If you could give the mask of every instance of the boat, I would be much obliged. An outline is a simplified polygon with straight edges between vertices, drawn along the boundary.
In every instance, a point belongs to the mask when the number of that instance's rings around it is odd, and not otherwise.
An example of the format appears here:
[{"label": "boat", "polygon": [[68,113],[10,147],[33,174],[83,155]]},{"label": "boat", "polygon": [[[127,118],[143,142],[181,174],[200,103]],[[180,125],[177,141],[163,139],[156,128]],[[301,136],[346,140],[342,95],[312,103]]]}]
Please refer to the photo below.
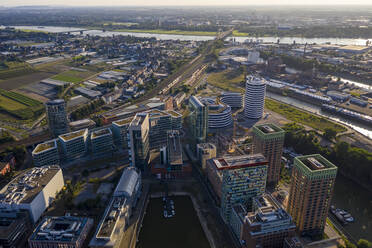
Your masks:
[{"label": "boat", "polygon": [[349,223],[351,223],[355,221],[355,220],[350,213],[349,213],[345,210],[337,208],[333,205],[332,205],[330,209],[331,213],[335,216],[338,221],[345,225]]}]

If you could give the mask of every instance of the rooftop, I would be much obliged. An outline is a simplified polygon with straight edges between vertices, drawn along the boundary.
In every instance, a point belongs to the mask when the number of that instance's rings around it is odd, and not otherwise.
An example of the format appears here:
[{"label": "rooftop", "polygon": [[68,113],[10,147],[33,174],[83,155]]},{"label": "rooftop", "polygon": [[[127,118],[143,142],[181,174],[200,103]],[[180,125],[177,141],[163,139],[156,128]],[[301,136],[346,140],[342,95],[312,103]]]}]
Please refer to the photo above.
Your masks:
[{"label": "rooftop", "polygon": [[253,154],[251,155],[245,155],[226,157],[213,159],[214,165],[216,166],[217,170],[226,170],[237,169],[255,166],[262,165],[267,165],[267,161],[265,157],[261,154]]},{"label": "rooftop", "polygon": [[130,124],[130,123],[133,119],[133,117],[129,117],[129,118],[122,119],[117,121],[115,121],[112,123],[118,126],[121,127],[125,125]]},{"label": "rooftop", "polygon": [[326,159],[320,155],[316,154],[313,155],[303,156],[296,157],[295,160],[296,160],[301,163],[300,164],[304,166],[311,171],[320,171],[330,169],[336,169],[338,168]]},{"label": "rooftop", "polygon": [[277,126],[271,123],[267,123],[267,124],[256,125],[255,127],[264,134],[271,134],[275,133],[284,132],[284,130]]},{"label": "rooftop", "polygon": [[106,128],[98,130],[92,132],[91,135],[91,137],[92,139],[97,138],[104,136],[111,135],[112,133],[110,129],[111,128]]},{"label": "rooftop", "polygon": [[25,221],[29,218],[28,212],[24,211],[6,211],[8,210],[1,211],[0,209],[0,239],[8,239],[10,234],[15,230],[17,230],[19,226],[25,225]]},{"label": "rooftop", "polygon": [[64,99],[54,99],[56,100],[51,100],[46,103],[48,105],[55,105],[64,104],[65,103]]},{"label": "rooftop", "polygon": [[182,146],[180,140],[179,132],[177,131],[168,131],[167,143],[168,147],[169,157],[169,164],[172,165],[181,165],[183,164],[182,153]]},{"label": "rooftop", "polygon": [[150,116],[150,118],[157,117],[169,116],[169,114],[163,111],[161,111],[157,109],[153,109],[149,111],[148,112]]},{"label": "rooftop", "polygon": [[74,242],[80,238],[80,234],[87,224],[92,224],[93,220],[88,218],[82,217],[65,216],[57,217],[51,217],[47,216],[42,220],[33,233],[30,237],[30,241],[44,241],[49,243],[54,241],[59,242],[59,241],[68,242]]},{"label": "rooftop", "polygon": [[172,110],[167,110],[169,111],[165,111],[173,117],[177,117],[175,118],[182,117],[182,115],[181,114],[177,112]]},{"label": "rooftop", "polygon": [[12,204],[31,203],[37,195],[51,180],[57,173],[61,170],[59,166],[55,165],[50,165],[52,166],[35,167],[19,175],[15,178],[0,191],[0,203],[7,204]]},{"label": "rooftop", "polygon": [[133,119],[130,125],[133,126],[138,126],[142,125],[148,115],[148,113],[138,113]]},{"label": "rooftop", "polygon": [[56,140],[49,140],[51,141],[47,141],[43,143],[37,145],[35,149],[34,149],[32,153],[35,154],[48,150],[52,148],[57,148],[57,145]]},{"label": "rooftop", "polygon": [[67,133],[59,136],[62,140],[66,142],[76,138],[79,137],[84,136],[87,131],[87,129],[81,129],[83,130],[79,130],[74,132]]}]

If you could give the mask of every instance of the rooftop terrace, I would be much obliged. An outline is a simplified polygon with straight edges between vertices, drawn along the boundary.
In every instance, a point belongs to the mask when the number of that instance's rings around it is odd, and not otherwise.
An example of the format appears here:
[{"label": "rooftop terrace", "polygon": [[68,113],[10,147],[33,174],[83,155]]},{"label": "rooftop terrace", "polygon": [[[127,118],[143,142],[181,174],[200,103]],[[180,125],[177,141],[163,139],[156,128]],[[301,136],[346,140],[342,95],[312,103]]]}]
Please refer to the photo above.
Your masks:
[{"label": "rooftop terrace", "polygon": [[214,165],[216,166],[217,170],[226,170],[237,169],[255,166],[260,165],[267,165],[267,161],[265,157],[261,154],[254,154],[252,155],[246,155],[227,157],[213,159]]},{"label": "rooftop terrace", "polygon": [[81,129],[83,130],[79,130],[74,132],[67,133],[59,136],[62,140],[66,142],[76,138],[79,137],[84,136],[87,131],[87,129]]},{"label": "rooftop terrace", "polygon": [[109,128],[106,128],[98,130],[92,132],[91,135],[91,137],[92,139],[97,138],[104,136],[109,135],[111,134],[111,130]]},{"label": "rooftop terrace", "polygon": [[57,147],[56,140],[49,140],[51,141],[47,141],[43,143],[37,145],[35,149],[34,149],[32,153],[35,154],[48,150],[52,148],[56,148]]},{"label": "rooftop terrace", "polygon": [[133,117],[128,117],[130,118],[127,118],[112,122],[114,123],[114,124],[120,127],[126,125],[130,124],[130,123],[133,119]]}]

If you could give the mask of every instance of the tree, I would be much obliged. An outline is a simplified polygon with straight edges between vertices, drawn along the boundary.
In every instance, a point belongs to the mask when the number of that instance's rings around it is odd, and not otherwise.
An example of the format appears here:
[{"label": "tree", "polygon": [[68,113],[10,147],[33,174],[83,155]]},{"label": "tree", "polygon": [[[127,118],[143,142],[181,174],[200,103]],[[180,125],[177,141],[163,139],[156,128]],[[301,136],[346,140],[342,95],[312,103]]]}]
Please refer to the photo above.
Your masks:
[{"label": "tree", "polygon": [[323,136],[325,138],[330,141],[331,141],[336,138],[337,132],[337,131],[331,128],[326,128],[324,133]]},{"label": "tree", "polygon": [[372,247],[372,243],[367,240],[363,239],[360,239],[357,244],[357,247],[360,248],[370,248]]}]

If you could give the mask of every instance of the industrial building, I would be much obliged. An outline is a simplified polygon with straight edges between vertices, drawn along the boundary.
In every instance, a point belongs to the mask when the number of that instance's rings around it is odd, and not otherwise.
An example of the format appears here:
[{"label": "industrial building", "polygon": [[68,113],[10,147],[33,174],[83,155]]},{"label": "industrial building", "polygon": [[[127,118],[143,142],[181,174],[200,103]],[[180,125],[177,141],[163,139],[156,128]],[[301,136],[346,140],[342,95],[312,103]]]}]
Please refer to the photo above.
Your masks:
[{"label": "industrial building", "polygon": [[26,247],[27,238],[31,232],[31,224],[28,211],[24,210],[0,210],[0,247],[5,248]]},{"label": "industrial building", "polygon": [[267,182],[268,185],[274,186],[278,183],[280,178],[281,160],[283,150],[285,135],[285,131],[279,127],[271,123],[267,123],[269,124],[255,125],[253,128],[253,153],[261,153],[265,156],[269,163],[268,165]]},{"label": "industrial building", "polygon": [[208,129],[208,107],[201,102],[197,97],[193,96],[191,96],[189,100],[189,107],[190,113],[189,117],[191,126],[191,132],[194,138],[196,139],[197,143],[201,143],[205,141]]},{"label": "industrial building", "polygon": [[245,97],[244,114],[246,118],[255,119],[259,119],[262,117],[264,109],[264,105],[266,90],[266,83],[264,79],[259,78],[251,76],[247,77],[245,93]]},{"label": "industrial building", "polygon": [[61,168],[56,165],[50,165],[52,166],[35,167],[22,173],[16,177],[0,191],[0,209],[11,210],[27,210],[33,223],[37,222],[41,215],[52,202],[56,195],[64,186],[64,181]]},{"label": "industrial building", "polygon": [[208,130],[213,129],[219,129],[227,127],[231,125],[232,123],[232,114],[231,107],[221,102],[217,98],[213,98],[207,97],[209,98],[199,98],[199,99],[208,109]]},{"label": "industrial building", "polygon": [[245,216],[242,233],[242,239],[247,247],[278,248],[282,248],[286,238],[294,237],[296,232],[296,227],[291,217],[272,196],[268,194],[264,194],[264,195],[253,198],[253,211],[249,213]]},{"label": "industrial building", "polygon": [[96,130],[91,132],[90,136],[92,155],[94,156],[98,156],[107,154],[111,154],[113,151],[114,146],[113,141],[113,137],[112,132],[110,128],[104,128],[102,129]]},{"label": "industrial building", "polygon": [[206,170],[206,164],[207,160],[214,158],[216,158],[217,154],[217,149],[215,145],[211,143],[199,143],[201,144],[197,144],[197,157],[201,166],[203,170]]},{"label": "industrial building", "polygon": [[60,158],[58,149],[57,140],[51,140],[40,144],[38,144],[32,152],[33,161],[35,166],[54,165],[58,165],[60,162]]},{"label": "industrial building", "polygon": [[51,248],[70,247],[79,248],[83,247],[83,244],[88,235],[91,228],[93,224],[93,219],[88,218],[84,217],[66,216],[54,217],[48,216],[43,218],[43,219],[35,229],[28,241],[30,248],[42,248],[46,247]]},{"label": "industrial building", "polygon": [[47,124],[48,122],[49,129],[52,135],[53,134],[55,138],[56,137],[61,134],[63,134],[69,132],[69,126],[67,116],[66,102],[62,99],[55,99],[57,100],[53,100],[49,101],[45,104],[46,108]]},{"label": "industrial building", "polygon": [[121,237],[126,229],[131,215],[132,208],[135,208],[141,193],[142,184],[140,171],[134,167],[129,167],[124,170],[119,182],[109,203],[97,228],[94,236],[90,242],[89,247],[117,247],[119,248]]},{"label": "industrial building", "polygon": [[321,236],[323,233],[331,202],[335,180],[337,173],[337,167],[319,154],[313,155],[295,157],[292,172],[290,191],[287,210],[292,217],[297,227],[297,231],[302,235],[317,236]]},{"label": "industrial building", "polygon": [[261,195],[265,192],[267,172],[267,167],[268,163],[265,157],[261,154],[255,154],[251,155],[246,155],[226,157],[207,160],[207,172],[208,178],[214,190],[221,200],[221,214],[226,223],[229,223],[233,206],[238,203],[245,204],[249,208],[252,202],[252,198]]},{"label": "industrial building", "polygon": [[243,105],[243,97],[241,93],[231,92],[223,92],[220,96],[220,98],[221,102],[227,105],[228,105],[232,108],[241,108]]},{"label": "industrial building", "polygon": [[114,121],[111,126],[114,138],[114,142],[120,147],[124,149],[127,149],[128,147],[128,132],[129,126],[133,118],[131,117],[123,119],[116,121]]},{"label": "industrial building", "polygon": [[78,158],[83,156],[87,154],[88,148],[87,140],[88,138],[88,129],[83,129],[81,130],[64,134],[59,136],[59,142],[61,145],[61,149],[63,153],[63,157],[67,160]]},{"label": "industrial building", "polygon": [[149,119],[149,114],[144,112],[142,113],[138,113],[133,119],[130,124],[129,129],[129,143],[128,143],[130,151],[129,150],[130,160],[130,164],[143,170],[147,167],[149,159],[149,126],[150,128]]}]

